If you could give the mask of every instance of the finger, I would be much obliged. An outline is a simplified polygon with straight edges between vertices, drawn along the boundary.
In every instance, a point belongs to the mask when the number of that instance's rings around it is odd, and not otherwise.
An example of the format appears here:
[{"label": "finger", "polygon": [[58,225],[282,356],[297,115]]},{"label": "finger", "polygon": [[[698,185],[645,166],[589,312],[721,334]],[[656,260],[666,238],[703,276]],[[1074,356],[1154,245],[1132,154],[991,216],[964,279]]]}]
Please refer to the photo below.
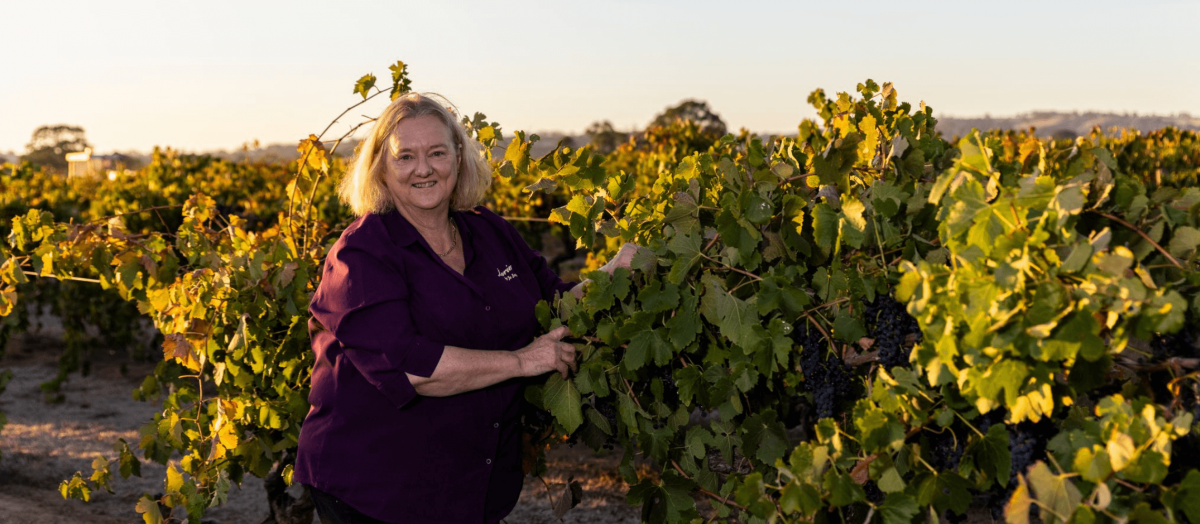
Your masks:
[{"label": "finger", "polygon": [[545,335],[555,340],[560,340],[564,337],[570,334],[570,329],[566,326],[561,326],[551,331]]},{"label": "finger", "polygon": [[563,362],[559,361],[556,366],[561,375],[564,379],[568,378],[568,369],[567,365]]},{"label": "finger", "polygon": [[576,360],[577,356],[577,352],[572,344],[567,347],[562,350],[562,359],[570,367],[572,371],[577,371],[578,365]]}]

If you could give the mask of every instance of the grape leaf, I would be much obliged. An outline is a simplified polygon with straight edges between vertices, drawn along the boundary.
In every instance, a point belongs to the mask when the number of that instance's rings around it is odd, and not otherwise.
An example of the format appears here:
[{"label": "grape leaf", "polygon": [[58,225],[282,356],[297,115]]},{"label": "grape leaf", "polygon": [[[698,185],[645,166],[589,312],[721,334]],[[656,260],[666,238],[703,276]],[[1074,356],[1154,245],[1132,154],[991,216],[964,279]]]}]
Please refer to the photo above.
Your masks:
[{"label": "grape leaf", "polygon": [[867,331],[863,326],[861,320],[851,315],[846,311],[838,312],[834,325],[833,336],[845,342],[854,343],[867,335]]},{"label": "grape leaf", "polygon": [[1200,245],[1200,230],[1187,226],[1182,226],[1174,229],[1170,242],[1168,246],[1168,250],[1173,256],[1182,258],[1195,249]]},{"label": "grape leaf", "polygon": [[[1071,480],[1067,477],[1053,474],[1044,462],[1038,461],[1029,471],[1028,481],[1037,500],[1045,508],[1049,508],[1059,515],[1071,515],[1076,507],[1081,503],[1082,496]],[[1043,510],[1042,515],[1042,520],[1049,521],[1053,515]]]},{"label": "grape leaf", "polygon": [[724,288],[724,284],[718,279],[710,274],[705,274],[702,280],[705,290],[701,302],[700,313],[711,323],[718,326],[722,336],[727,338],[732,342],[744,348],[756,348],[761,339],[751,327],[759,323],[757,308],[752,308],[744,301],[732,295]]},{"label": "grape leaf", "polygon": [[1017,486],[1014,489],[1012,494],[1004,507],[1005,519],[1007,524],[1028,524],[1030,507],[1033,503],[1026,481],[1023,475],[1018,474]]},{"label": "grape leaf", "polygon": [[846,244],[855,248],[861,248],[865,242],[866,221],[863,215],[865,211],[865,207],[862,202],[855,198],[848,196],[843,199],[840,216],[840,229],[842,237]]},{"label": "grape leaf", "polygon": [[678,286],[668,282],[664,287],[660,281],[654,281],[644,287],[637,295],[639,302],[641,302],[643,311],[651,313],[656,313],[670,310],[675,308],[679,303],[680,295]]},{"label": "grape leaf", "polygon": [[629,342],[623,363],[624,367],[632,372],[641,368],[650,358],[659,366],[667,364],[673,356],[672,346],[665,338],[662,327],[653,329],[643,330],[634,336]]},{"label": "grape leaf", "polygon": [[372,74],[366,74],[356,82],[353,93],[362,95],[364,100],[370,95],[370,91],[374,86],[377,78]]},{"label": "grape leaf", "polygon": [[825,253],[836,253],[840,234],[841,222],[836,211],[827,204],[822,202],[816,205],[813,210],[813,236],[818,247]]},{"label": "grape leaf", "polygon": [[145,524],[163,524],[163,517],[159,507],[158,501],[152,498],[148,495],[144,495],[136,502],[135,511],[142,515]]},{"label": "grape leaf", "polygon": [[1194,470],[1190,470],[1179,485],[1181,491],[1176,497],[1176,505],[1187,517],[1191,522],[1200,522],[1200,471]]},{"label": "grape leaf", "polygon": [[669,339],[676,350],[683,351],[700,333],[702,328],[700,317],[696,310],[696,301],[688,292],[683,299],[683,306],[675,312],[674,316],[667,320],[665,324],[669,331]]},{"label": "grape leaf", "polygon": [[1074,459],[1074,467],[1075,471],[1080,473],[1082,478],[1090,482],[1096,483],[1107,478],[1112,471],[1109,457],[1107,452],[1101,446],[1095,446],[1095,450],[1088,448],[1079,449]]},{"label": "grape leaf", "polygon": [[906,524],[911,522],[912,520],[920,511],[916,501],[913,497],[903,493],[889,493],[884,502],[879,508],[880,515],[883,519],[884,524]]},{"label": "grape leaf", "polygon": [[835,468],[831,468],[824,476],[824,488],[829,494],[829,503],[836,507],[844,506],[865,500],[865,493],[862,487],[853,480],[850,475],[842,473]]},{"label": "grape leaf", "polygon": [[552,373],[546,383],[542,401],[544,406],[556,419],[568,433],[574,432],[583,422],[581,396],[571,379],[563,379],[559,373]]},{"label": "grape leaf", "polygon": [[764,464],[774,464],[776,460],[783,457],[789,445],[785,429],[781,423],[777,421],[775,411],[768,409],[747,418],[742,424],[745,434],[743,440],[745,448],[745,453],[755,456]]}]

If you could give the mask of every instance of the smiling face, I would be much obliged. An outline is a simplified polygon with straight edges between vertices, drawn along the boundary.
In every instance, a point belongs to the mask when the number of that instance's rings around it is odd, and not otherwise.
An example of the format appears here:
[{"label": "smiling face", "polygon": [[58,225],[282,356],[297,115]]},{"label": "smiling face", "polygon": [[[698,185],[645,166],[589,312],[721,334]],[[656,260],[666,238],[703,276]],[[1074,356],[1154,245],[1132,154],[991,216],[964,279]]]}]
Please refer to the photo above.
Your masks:
[{"label": "smiling face", "polygon": [[459,162],[459,155],[450,130],[436,115],[427,115],[402,119],[387,142],[388,153],[384,177],[387,189],[396,207],[407,217],[432,211],[447,212],[457,183]]}]

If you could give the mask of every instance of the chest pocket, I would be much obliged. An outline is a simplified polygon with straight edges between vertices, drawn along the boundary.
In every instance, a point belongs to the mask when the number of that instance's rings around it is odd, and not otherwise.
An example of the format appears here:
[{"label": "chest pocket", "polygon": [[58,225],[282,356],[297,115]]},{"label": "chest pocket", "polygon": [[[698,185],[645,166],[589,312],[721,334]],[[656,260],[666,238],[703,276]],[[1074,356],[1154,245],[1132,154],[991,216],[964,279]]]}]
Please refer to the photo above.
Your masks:
[{"label": "chest pocket", "polygon": [[472,272],[476,282],[483,294],[485,322],[493,324],[493,332],[505,339],[496,341],[499,345],[498,349],[522,345],[528,341],[517,340],[529,336],[530,331],[537,328],[533,309],[540,298],[537,281],[526,264],[521,264],[519,259],[509,256],[494,256],[500,253],[493,253],[493,256],[484,256],[474,262],[479,264],[478,273]]},{"label": "chest pocket", "polygon": [[471,343],[479,337],[474,324],[478,322],[478,312],[483,306],[482,301],[466,284],[449,274],[445,268],[427,265],[408,268],[408,273],[405,277],[410,291],[409,310],[415,327],[421,334],[437,342],[467,348],[475,348]]},{"label": "chest pocket", "polygon": [[410,266],[406,277],[411,294],[409,308],[415,326],[424,336],[441,343],[471,349],[511,350],[523,346],[537,326],[533,310],[540,296],[536,280],[530,269],[505,248],[485,250],[477,255],[467,268],[464,276],[474,284],[475,289],[444,267],[431,265]]}]

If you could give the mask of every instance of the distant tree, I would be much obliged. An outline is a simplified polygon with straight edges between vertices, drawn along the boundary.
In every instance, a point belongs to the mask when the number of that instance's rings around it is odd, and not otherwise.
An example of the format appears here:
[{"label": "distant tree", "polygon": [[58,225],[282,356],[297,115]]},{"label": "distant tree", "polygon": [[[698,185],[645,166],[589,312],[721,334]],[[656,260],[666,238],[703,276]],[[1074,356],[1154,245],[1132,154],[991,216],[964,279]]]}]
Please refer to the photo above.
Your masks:
[{"label": "distant tree", "polygon": [[1059,129],[1052,132],[1052,137],[1057,140],[1074,140],[1078,135],[1074,130],[1070,129]]},{"label": "distant tree", "polygon": [[669,107],[661,113],[651,122],[651,126],[666,126],[677,120],[690,121],[696,124],[704,134],[719,137],[725,135],[727,131],[725,122],[715,113],[711,109],[706,101],[691,99],[687,99],[674,106]]},{"label": "distant tree", "polygon": [[85,132],[82,127],[61,124],[57,125],[45,125],[38,128],[33,132],[31,140],[26,146],[27,153],[20,158],[35,165],[45,166],[58,171],[65,171],[68,165],[64,156],[68,153],[82,151],[89,146],[85,138]]},{"label": "distant tree", "polygon": [[585,131],[593,148],[602,153],[607,154],[616,150],[620,145],[628,140],[630,134],[617,131],[609,120],[593,122]]}]

